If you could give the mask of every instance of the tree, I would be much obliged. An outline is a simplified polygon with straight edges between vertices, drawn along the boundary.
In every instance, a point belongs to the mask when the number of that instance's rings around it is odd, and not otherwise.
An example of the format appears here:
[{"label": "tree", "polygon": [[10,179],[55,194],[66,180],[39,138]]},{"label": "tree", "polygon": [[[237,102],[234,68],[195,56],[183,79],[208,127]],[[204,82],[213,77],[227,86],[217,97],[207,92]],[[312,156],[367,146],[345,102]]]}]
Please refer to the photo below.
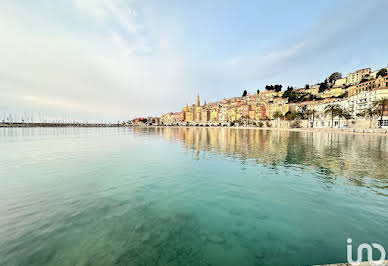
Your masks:
[{"label": "tree", "polygon": [[242,96],[242,97],[246,97],[247,95],[247,90],[244,90]]},{"label": "tree", "polygon": [[350,112],[346,111],[344,111],[343,116],[346,120],[349,120],[353,118],[353,117]]},{"label": "tree", "polygon": [[324,110],[324,114],[326,115],[330,114],[331,116],[331,127],[333,128],[334,117],[335,117],[341,108],[337,105],[327,105]]},{"label": "tree", "polygon": [[306,119],[308,114],[307,114],[308,112],[307,105],[303,105],[298,113],[298,114],[301,119]]},{"label": "tree", "polygon": [[275,92],[280,92],[282,88],[282,85],[275,85],[274,88]]},{"label": "tree", "polygon": [[370,122],[369,124],[369,128],[371,128],[371,124],[373,117],[377,116],[379,114],[378,109],[377,111],[374,107],[370,107],[365,109],[361,112],[360,116],[361,115],[363,117],[368,117]]},{"label": "tree", "polygon": [[283,117],[282,113],[278,111],[276,111],[273,115],[274,118],[277,119],[277,127],[279,127],[279,118]]},{"label": "tree", "polygon": [[287,87],[286,91],[283,93],[282,98],[291,98],[295,96],[293,92],[293,87],[289,87],[291,86]]},{"label": "tree", "polygon": [[388,72],[386,68],[382,68],[384,69],[380,69],[376,75],[376,77],[382,76],[386,76],[388,73]]},{"label": "tree", "polygon": [[333,83],[338,79],[342,78],[342,74],[339,72],[335,72],[331,74],[328,78],[328,82],[332,84]]},{"label": "tree", "polygon": [[325,82],[320,83],[319,90],[320,93],[323,92],[328,89],[327,80],[323,81]]},{"label": "tree", "polygon": [[340,128],[340,126],[341,118],[345,118],[346,114],[346,112],[342,107],[338,106],[336,112],[335,110],[335,115],[338,116],[339,120],[338,128]]},{"label": "tree", "polygon": [[282,85],[266,85],[265,88],[267,91],[271,91],[280,92],[282,88]]},{"label": "tree", "polygon": [[288,111],[285,116],[286,120],[294,120],[298,118],[299,118],[299,114],[297,112],[293,111],[292,112]]},{"label": "tree", "polygon": [[311,89],[310,88],[309,84],[306,84],[304,88],[305,88],[305,90]]},{"label": "tree", "polygon": [[260,91],[261,90],[257,89],[257,95],[259,95]]},{"label": "tree", "polygon": [[353,118],[353,117],[349,111],[345,110],[344,110],[342,114],[343,118],[347,121],[348,121]]},{"label": "tree", "polygon": [[379,100],[374,102],[374,106],[376,107],[378,112],[380,116],[380,123],[379,128],[382,128],[383,122],[383,120],[384,112],[388,110],[388,98],[383,98]]}]

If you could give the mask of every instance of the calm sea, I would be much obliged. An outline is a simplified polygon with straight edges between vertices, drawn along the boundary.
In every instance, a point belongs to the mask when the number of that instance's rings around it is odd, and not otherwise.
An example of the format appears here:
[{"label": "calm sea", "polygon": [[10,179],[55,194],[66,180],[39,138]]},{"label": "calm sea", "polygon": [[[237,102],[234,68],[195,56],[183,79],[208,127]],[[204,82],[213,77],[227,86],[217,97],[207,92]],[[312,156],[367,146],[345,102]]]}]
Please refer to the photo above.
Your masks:
[{"label": "calm sea", "polygon": [[346,262],[346,238],[353,238],[353,251],[361,243],[380,243],[388,252],[388,138],[379,136],[218,128],[60,128],[4,129],[0,130],[0,265],[240,265],[304,265]]}]

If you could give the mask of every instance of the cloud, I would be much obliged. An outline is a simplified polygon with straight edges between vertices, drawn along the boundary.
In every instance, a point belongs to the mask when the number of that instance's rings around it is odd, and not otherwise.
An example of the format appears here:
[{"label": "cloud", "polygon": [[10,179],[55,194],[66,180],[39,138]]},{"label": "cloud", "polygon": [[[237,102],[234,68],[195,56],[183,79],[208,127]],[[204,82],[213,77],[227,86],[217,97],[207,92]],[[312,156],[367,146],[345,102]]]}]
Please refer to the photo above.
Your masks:
[{"label": "cloud", "polygon": [[228,65],[234,65],[238,64],[241,60],[241,58],[239,57],[234,57],[232,58],[231,58],[227,60],[226,60],[225,64]]},{"label": "cloud", "polygon": [[113,0],[74,0],[77,10],[83,15],[88,15],[95,19],[98,23],[102,23],[106,29],[106,30],[110,32],[112,40],[117,44],[119,48],[123,50],[126,55],[137,53],[143,54],[152,52],[152,48],[147,40],[144,27],[138,20],[140,19],[137,11],[132,6],[135,1]]},{"label": "cloud", "polygon": [[[370,18],[370,14],[378,14],[381,3],[376,3],[358,9],[355,2],[354,10],[349,13],[344,13],[347,7],[339,6],[331,13],[312,24],[297,38],[267,47],[258,51],[250,51],[235,56],[225,61],[220,67],[225,76],[236,79],[233,83],[230,79],[229,84],[241,84],[239,88],[262,88],[265,84],[278,83],[295,86],[303,86],[307,83],[319,82],[334,71],[353,71],[359,67],[366,67],[368,55],[378,47],[379,43],[368,43],[366,38],[363,42],[360,36],[367,36],[372,39],[376,39],[376,36],[369,34],[377,29],[371,29],[370,24],[364,22]],[[384,61],[381,50],[379,61]],[[379,20],[378,16],[373,18]]]},{"label": "cloud", "polygon": [[[316,19],[295,36],[282,38],[282,32],[276,32],[276,41],[259,43],[268,36],[252,36],[248,39],[229,38],[240,30],[229,31],[227,36],[207,36],[192,29],[201,21],[199,17],[179,16],[182,12],[175,6],[166,6],[155,1],[95,0],[22,1],[2,0],[0,4],[0,35],[2,39],[0,45],[0,113],[6,110],[56,113],[72,115],[83,118],[108,119],[114,121],[147,115],[159,115],[165,112],[179,110],[187,103],[193,103],[196,94],[200,93],[202,100],[212,101],[241,94],[243,89],[257,90],[267,84],[300,85],[320,80],[331,71],[342,71],[345,65],[350,71],[357,65],[364,65],[375,60],[384,60],[384,50],[375,48],[385,43],[388,35],[369,26],[373,22],[378,25],[380,12],[374,4],[369,4],[367,9],[357,7],[355,2],[352,12],[344,12],[345,8],[339,6],[337,11]],[[249,43],[248,49],[226,49],[228,41],[234,41],[234,47]],[[252,27],[262,27],[271,33],[271,25],[252,25]],[[203,43],[207,44],[205,53],[197,52]],[[371,30],[378,34],[370,35]],[[371,13],[377,14],[370,18]]]},{"label": "cloud", "polygon": [[[160,52],[156,54],[146,40],[144,27],[133,20],[142,16],[136,10],[129,8],[127,1],[86,1],[76,0],[70,23],[84,23],[95,28],[97,32],[75,31],[66,24],[70,22],[51,19],[50,28],[30,28],[29,26],[39,20],[35,15],[28,15],[26,8],[21,5],[5,3],[10,5],[15,13],[24,15],[17,18],[0,11],[0,34],[4,37],[0,49],[0,91],[6,91],[0,101],[0,111],[11,108],[8,103],[12,101],[12,110],[29,108],[36,112],[42,109],[60,113],[66,112],[80,114],[84,113],[88,117],[92,117],[117,120],[143,115],[159,115],[170,108],[179,108],[176,96],[179,92],[184,98],[185,93],[187,61],[177,51],[172,42],[158,42]],[[164,37],[173,40],[168,35]]]}]

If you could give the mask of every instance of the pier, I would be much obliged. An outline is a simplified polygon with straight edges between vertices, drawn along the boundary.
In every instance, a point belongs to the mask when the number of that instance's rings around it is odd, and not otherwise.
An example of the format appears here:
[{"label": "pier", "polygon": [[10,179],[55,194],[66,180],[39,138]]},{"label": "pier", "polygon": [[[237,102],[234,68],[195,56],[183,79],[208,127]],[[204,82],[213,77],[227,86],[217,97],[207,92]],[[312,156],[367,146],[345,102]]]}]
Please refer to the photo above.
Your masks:
[{"label": "pier", "polygon": [[42,122],[34,123],[20,123],[16,122],[14,123],[0,123],[0,128],[3,127],[14,127],[18,128],[37,127],[118,127],[122,126],[122,124],[114,123],[62,123],[50,122],[46,123]]}]

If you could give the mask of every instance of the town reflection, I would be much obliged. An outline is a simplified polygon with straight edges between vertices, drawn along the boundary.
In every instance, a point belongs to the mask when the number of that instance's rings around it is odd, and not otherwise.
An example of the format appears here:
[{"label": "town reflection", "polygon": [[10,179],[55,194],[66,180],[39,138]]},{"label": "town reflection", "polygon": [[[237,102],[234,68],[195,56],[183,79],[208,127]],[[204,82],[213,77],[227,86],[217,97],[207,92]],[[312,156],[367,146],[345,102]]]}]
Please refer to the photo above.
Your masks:
[{"label": "town reflection", "polygon": [[195,151],[198,156],[201,151],[209,152],[215,152],[244,161],[253,161],[259,164],[277,166],[306,166],[329,177],[344,176],[348,178],[358,185],[363,185],[363,178],[375,179],[380,185],[388,183],[388,176],[387,172],[388,146],[387,138],[383,136],[347,134],[316,132],[284,131],[228,128],[160,127],[149,128],[133,128],[141,134],[159,134],[169,140],[181,142],[186,149]]}]

